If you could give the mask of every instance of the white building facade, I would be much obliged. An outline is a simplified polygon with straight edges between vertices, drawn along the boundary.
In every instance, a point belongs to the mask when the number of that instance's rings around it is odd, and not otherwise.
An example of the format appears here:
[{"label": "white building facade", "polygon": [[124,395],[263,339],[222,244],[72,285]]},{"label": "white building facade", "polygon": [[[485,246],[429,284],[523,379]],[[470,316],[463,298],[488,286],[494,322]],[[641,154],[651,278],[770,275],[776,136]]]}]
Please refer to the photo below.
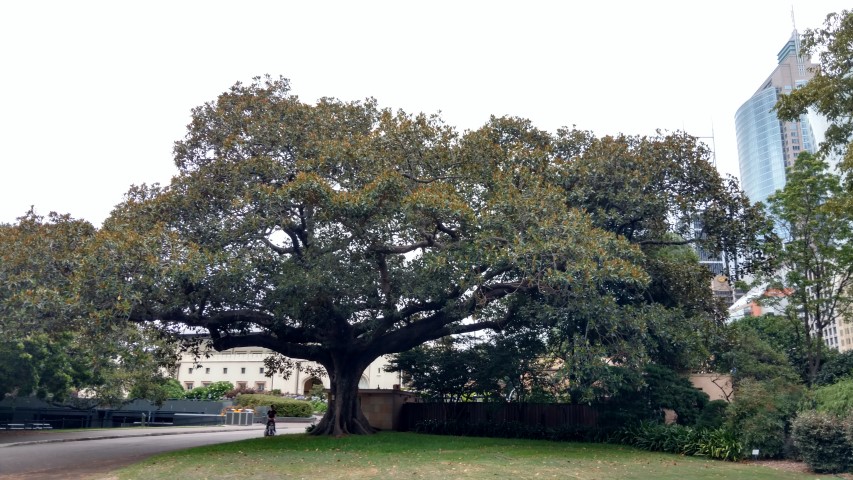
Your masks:
[{"label": "white building facade", "polygon": [[[179,362],[175,377],[185,389],[189,390],[220,381],[228,381],[238,388],[248,388],[263,391],[279,390],[282,394],[295,395],[307,395],[315,384],[320,384],[328,389],[330,385],[328,375],[313,375],[293,367],[286,376],[275,372],[271,377],[264,363],[264,359],[274,354],[271,350],[260,348],[237,348],[219,352],[210,350],[199,358],[184,353]],[[388,364],[386,357],[379,357],[363,373],[359,383],[359,389],[390,389],[401,384],[400,372],[385,372],[384,367]],[[295,360],[295,362],[310,369],[314,369],[320,366],[313,362]]]}]

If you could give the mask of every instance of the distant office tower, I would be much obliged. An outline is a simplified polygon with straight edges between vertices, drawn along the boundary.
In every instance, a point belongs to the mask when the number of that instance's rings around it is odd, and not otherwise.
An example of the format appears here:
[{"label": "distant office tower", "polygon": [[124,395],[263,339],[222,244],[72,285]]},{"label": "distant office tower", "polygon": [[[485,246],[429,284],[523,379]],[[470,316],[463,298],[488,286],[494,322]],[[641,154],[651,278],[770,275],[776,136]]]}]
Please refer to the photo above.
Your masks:
[{"label": "distant office tower", "polygon": [[786,167],[791,166],[801,151],[815,152],[817,147],[812,127],[806,115],[794,122],[783,122],[778,119],[774,107],[780,95],[786,94],[808,82],[812,77],[815,64],[799,55],[799,35],[795,29],[790,39],[778,54],[778,65],[753,96],[738,109],[735,118],[741,185],[751,202],[764,201],[777,190],[784,187],[786,178]]},{"label": "distant office tower", "polygon": [[[695,245],[693,247],[699,258],[699,263],[706,266],[713,275],[720,275],[726,273],[725,262],[721,253],[713,254],[701,246]],[[698,219],[693,219],[692,221],[693,235],[695,238],[704,237],[702,221]]]}]

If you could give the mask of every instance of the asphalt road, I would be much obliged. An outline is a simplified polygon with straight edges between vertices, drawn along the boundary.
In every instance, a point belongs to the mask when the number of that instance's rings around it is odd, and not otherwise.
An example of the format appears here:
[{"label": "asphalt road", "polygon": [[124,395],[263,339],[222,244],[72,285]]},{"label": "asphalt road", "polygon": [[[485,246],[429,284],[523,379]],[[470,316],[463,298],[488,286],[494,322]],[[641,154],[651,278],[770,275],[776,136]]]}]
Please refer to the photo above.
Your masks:
[{"label": "asphalt road", "polygon": [[223,431],[115,438],[91,439],[83,441],[71,441],[23,444],[0,448],[0,480],[76,480],[108,478],[107,473],[159,453],[206,445],[236,441],[263,436],[263,427],[258,428]]}]

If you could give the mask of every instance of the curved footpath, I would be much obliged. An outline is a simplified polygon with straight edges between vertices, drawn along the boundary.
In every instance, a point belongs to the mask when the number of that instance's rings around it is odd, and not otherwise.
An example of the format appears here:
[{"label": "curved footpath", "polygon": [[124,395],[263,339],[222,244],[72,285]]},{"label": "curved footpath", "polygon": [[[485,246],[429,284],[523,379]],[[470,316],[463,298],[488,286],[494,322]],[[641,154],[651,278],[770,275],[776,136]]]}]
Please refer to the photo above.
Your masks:
[{"label": "curved footpath", "polygon": [[[213,433],[229,431],[256,430],[261,434],[264,428],[264,424],[255,424],[247,426],[230,425],[210,426],[158,427],[140,427],[70,430],[0,430],[0,448],[45,443],[66,442],[136,437],[206,433]],[[310,423],[306,422],[291,422],[279,420],[277,424],[277,434],[304,433],[305,429]]]}]

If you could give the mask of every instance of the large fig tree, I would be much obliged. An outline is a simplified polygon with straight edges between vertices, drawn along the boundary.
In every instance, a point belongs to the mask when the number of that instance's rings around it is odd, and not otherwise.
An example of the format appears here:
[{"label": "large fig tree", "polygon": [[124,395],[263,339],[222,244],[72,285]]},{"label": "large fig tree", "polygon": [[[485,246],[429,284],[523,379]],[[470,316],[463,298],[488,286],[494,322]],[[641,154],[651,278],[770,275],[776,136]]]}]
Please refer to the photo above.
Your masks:
[{"label": "large fig tree", "polygon": [[312,106],[291,95],[285,79],[258,78],[250,84],[237,84],[216,100],[194,109],[186,137],[175,144],[175,159],[179,172],[168,186],[135,187],[102,228],[85,277],[90,278],[86,294],[98,309],[114,308],[117,318],[205,329],[217,350],[249,346],[264,347],[288,357],[316,361],[327,369],[331,384],[330,407],[315,432],[335,435],[373,432],[357,401],[357,383],[364,369],[379,356],[403,351],[447,335],[502,329],[522,319],[532,303],[558,294],[563,299],[609,295],[622,287],[639,288],[649,280],[638,259],[642,252],[623,238],[593,225],[587,214],[566,204],[564,190],[553,182],[554,148],[552,138],[519,119],[493,119],[481,129],[460,134],[436,117],[379,109],[373,100],[350,103],[324,98]]}]

